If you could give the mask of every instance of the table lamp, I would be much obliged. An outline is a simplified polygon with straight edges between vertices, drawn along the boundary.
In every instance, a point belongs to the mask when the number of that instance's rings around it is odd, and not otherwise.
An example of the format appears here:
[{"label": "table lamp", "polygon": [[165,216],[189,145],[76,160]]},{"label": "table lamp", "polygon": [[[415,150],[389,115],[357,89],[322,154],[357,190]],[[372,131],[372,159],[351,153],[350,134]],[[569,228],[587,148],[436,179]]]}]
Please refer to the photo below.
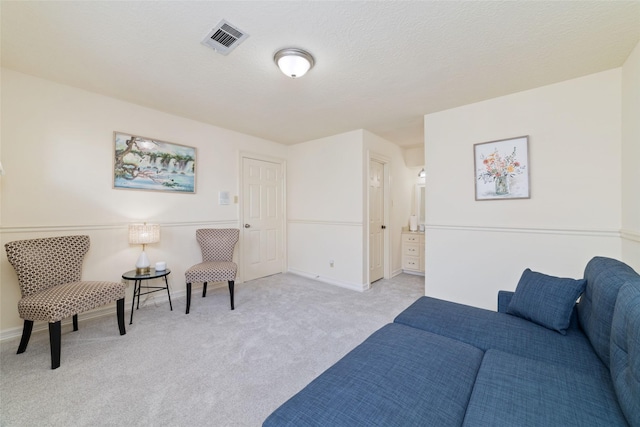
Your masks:
[{"label": "table lamp", "polygon": [[142,224],[129,224],[129,244],[142,244],[142,251],[136,263],[136,274],[146,274],[150,272],[150,262],[144,250],[146,244],[159,242],[160,238],[160,228],[159,224],[149,224],[146,223]]}]

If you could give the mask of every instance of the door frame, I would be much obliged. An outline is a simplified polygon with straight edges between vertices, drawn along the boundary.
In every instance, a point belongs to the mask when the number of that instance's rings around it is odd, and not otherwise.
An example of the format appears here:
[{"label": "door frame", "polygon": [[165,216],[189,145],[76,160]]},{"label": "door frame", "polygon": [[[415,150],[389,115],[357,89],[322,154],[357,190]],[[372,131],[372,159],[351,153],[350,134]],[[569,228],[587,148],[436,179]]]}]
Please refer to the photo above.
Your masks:
[{"label": "door frame", "polygon": [[391,229],[390,218],[390,184],[391,180],[390,165],[391,160],[387,157],[378,153],[368,150],[365,172],[366,176],[365,182],[366,192],[365,190],[366,202],[364,207],[365,215],[364,239],[365,245],[364,257],[365,273],[365,289],[369,289],[371,284],[370,279],[370,267],[369,263],[370,255],[370,243],[369,238],[370,232],[369,228],[370,220],[370,203],[369,190],[370,168],[370,161],[376,161],[383,164],[383,189],[384,193],[383,202],[383,216],[386,227],[384,231],[384,239],[383,256],[384,268],[383,279],[390,278],[391,261],[390,257],[391,253],[390,248]]},{"label": "door frame", "polygon": [[[239,163],[238,167],[239,179],[239,187],[238,192],[239,196],[238,221],[238,227],[240,231],[240,242],[243,243],[245,230],[244,225],[244,216],[245,212],[244,199],[244,159],[250,159],[279,164],[281,169],[282,179],[281,185],[282,203],[282,250],[281,273],[286,272],[288,268],[287,243],[287,223],[286,190],[287,186],[286,161],[285,159],[270,156],[246,151],[239,151]],[[242,248],[238,254],[240,275],[241,279],[240,283],[244,282],[245,276],[245,268],[244,251]]]}]

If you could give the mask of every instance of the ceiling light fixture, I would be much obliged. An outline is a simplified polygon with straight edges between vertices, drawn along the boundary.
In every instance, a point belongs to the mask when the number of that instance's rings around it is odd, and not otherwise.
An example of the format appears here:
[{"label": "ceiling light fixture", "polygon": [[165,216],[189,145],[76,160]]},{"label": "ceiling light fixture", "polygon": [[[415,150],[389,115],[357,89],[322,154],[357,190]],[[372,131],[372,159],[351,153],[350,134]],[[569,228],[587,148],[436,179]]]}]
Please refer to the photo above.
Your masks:
[{"label": "ceiling light fixture", "polygon": [[283,73],[289,77],[294,78],[302,77],[305,74],[314,66],[315,62],[314,58],[309,52],[296,48],[284,48],[275,53],[274,60],[277,65]]}]

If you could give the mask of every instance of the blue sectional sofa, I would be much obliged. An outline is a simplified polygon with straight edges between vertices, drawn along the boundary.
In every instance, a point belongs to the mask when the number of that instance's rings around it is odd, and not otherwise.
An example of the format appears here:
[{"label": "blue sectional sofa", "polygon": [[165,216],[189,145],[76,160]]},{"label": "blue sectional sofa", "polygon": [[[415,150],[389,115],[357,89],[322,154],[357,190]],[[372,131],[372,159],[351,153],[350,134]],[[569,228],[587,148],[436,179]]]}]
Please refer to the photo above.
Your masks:
[{"label": "blue sectional sofa", "polygon": [[556,278],[525,270],[514,292],[500,291],[498,298],[498,312],[481,309],[427,297],[420,298],[389,324],[380,329],[272,413],[262,426],[575,426],[640,426],[640,276],[626,264],[610,258],[595,257],[586,266],[584,280]]}]

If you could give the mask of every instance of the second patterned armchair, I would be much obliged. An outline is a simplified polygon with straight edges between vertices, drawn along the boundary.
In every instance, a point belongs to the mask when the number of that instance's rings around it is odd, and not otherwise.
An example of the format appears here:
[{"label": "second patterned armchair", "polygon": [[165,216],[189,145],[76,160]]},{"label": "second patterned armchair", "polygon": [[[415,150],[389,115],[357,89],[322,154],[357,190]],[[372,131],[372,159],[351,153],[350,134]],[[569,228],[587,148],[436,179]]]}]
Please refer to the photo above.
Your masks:
[{"label": "second patterned armchair", "polygon": [[198,229],[196,232],[196,238],[202,253],[202,262],[191,267],[185,271],[187,300],[186,305],[186,314],[189,314],[191,301],[191,291],[193,282],[203,282],[203,292],[202,297],[206,296],[207,282],[216,282],[227,281],[230,294],[231,310],[234,310],[234,285],[237,269],[237,265],[232,261],[234,249],[239,237],[239,229]]}]

